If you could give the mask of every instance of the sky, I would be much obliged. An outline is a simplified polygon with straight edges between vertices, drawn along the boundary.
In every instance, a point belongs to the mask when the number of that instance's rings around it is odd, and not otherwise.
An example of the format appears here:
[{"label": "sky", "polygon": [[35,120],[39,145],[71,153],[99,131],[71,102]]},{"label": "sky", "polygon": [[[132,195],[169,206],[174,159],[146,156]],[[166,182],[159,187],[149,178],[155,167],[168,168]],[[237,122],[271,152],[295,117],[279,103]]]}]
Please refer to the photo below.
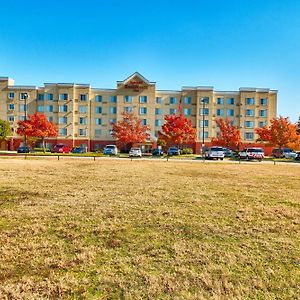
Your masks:
[{"label": "sky", "polygon": [[278,90],[278,114],[289,118],[295,123],[300,115],[300,102],[298,90],[300,86],[300,0],[184,0],[119,1],[115,0],[23,0],[1,1],[2,14],[0,20],[0,76],[7,76],[14,79],[16,85],[31,85],[42,86],[46,82],[63,82],[90,83],[92,87],[105,88],[115,88],[117,80],[122,80],[137,71],[150,81],[156,82],[157,89],[172,90],[180,90],[182,86],[214,86],[214,90],[227,91],[236,91],[241,87],[268,88]]}]

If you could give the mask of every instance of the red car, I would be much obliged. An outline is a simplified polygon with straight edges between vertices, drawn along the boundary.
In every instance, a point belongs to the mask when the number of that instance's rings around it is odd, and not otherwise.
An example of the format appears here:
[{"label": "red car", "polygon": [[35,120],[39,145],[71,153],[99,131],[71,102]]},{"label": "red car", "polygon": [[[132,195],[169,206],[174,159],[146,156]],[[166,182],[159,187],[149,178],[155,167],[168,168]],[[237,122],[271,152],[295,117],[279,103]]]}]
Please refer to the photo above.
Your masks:
[{"label": "red car", "polygon": [[52,153],[69,153],[71,150],[72,149],[64,144],[58,144],[54,146],[51,150]]}]

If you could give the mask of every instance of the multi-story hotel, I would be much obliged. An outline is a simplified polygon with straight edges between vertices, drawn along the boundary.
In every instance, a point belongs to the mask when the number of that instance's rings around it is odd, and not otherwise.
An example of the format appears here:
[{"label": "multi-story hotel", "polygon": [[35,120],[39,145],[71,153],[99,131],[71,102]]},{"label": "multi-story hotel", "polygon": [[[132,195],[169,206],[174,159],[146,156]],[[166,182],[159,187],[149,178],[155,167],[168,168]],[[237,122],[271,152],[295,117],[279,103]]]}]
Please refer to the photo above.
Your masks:
[{"label": "multi-story hotel", "polygon": [[219,132],[215,122],[216,118],[229,118],[233,124],[240,128],[243,143],[248,144],[255,143],[257,137],[253,129],[269,124],[271,119],[276,116],[277,106],[277,91],[264,88],[241,88],[237,91],[215,91],[211,86],[184,87],[180,90],[156,90],[156,83],[149,81],[137,72],[122,81],[117,81],[116,89],[93,88],[88,84],[62,83],[45,83],[43,87],[14,85],[14,81],[7,77],[0,77],[0,119],[9,121],[15,133],[2,147],[11,150],[16,149],[22,141],[22,137],[16,135],[17,122],[26,118],[25,114],[32,114],[36,112],[44,113],[50,121],[58,125],[59,133],[57,139],[48,139],[48,147],[61,141],[71,146],[85,146],[91,151],[104,146],[108,143],[114,143],[111,134],[111,123],[122,119],[122,112],[131,112],[142,119],[143,123],[149,125],[153,139],[164,124],[164,115],[178,113],[179,102],[180,100],[184,116],[191,120],[197,131],[197,141],[194,148],[198,153],[204,138],[205,144],[209,144],[212,137],[216,137]]}]

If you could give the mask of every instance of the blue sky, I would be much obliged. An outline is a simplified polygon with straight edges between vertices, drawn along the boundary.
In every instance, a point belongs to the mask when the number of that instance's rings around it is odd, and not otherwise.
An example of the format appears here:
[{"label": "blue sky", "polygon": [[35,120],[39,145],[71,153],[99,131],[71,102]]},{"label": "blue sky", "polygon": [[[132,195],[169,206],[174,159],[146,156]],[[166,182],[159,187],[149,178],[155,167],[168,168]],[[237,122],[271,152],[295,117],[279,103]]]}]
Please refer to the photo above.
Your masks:
[{"label": "blue sky", "polygon": [[117,80],[122,80],[137,71],[151,81],[156,81],[158,89],[179,89],[183,86],[211,85],[217,90],[236,90],[240,87],[265,87],[278,90],[278,115],[289,116],[292,121],[297,121],[300,114],[299,83],[300,75],[300,0],[281,1],[277,0],[213,0],[183,1],[159,0],[146,1],[88,0],[83,1],[73,0],[50,0],[40,1],[36,0],[18,1],[2,1],[0,24],[0,76],[8,76],[15,79],[15,84],[43,85],[44,82],[66,82],[91,83],[93,87],[114,88]]}]

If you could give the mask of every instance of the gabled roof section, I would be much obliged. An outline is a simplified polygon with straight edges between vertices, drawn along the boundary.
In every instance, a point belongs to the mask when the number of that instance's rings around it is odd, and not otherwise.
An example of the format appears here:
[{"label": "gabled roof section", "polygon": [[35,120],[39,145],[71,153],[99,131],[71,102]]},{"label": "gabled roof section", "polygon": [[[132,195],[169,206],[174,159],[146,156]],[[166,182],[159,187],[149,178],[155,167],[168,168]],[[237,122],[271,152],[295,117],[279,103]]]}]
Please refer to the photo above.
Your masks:
[{"label": "gabled roof section", "polygon": [[126,84],[132,80],[137,78],[145,83],[145,84],[150,85],[154,85],[157,83],[155,82],[151,82],[149,81],[143,76],[138,72],[135,72],[124,80],[122,81],[117,81],[117,84],[121,84],[125,85]]}]

